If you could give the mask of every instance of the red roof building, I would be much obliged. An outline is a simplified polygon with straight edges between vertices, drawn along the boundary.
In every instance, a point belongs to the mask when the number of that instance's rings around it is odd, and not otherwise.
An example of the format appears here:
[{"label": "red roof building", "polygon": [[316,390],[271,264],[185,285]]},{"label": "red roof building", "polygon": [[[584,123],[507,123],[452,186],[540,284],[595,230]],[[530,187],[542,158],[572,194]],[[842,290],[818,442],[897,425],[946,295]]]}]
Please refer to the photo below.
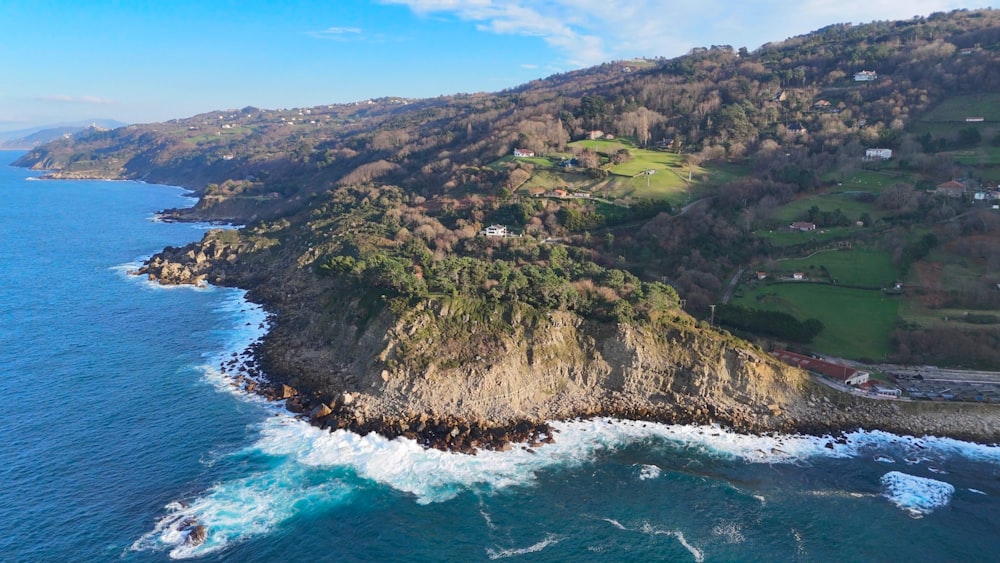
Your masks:
[{"label": "red roof building", "polygon": [[859,370],[845,365],[827,361],[783,350],[774,350],[772,355],[786,364],[823,375],[847,385],[860,385],[868,381],[870,375],[869,372]]}]

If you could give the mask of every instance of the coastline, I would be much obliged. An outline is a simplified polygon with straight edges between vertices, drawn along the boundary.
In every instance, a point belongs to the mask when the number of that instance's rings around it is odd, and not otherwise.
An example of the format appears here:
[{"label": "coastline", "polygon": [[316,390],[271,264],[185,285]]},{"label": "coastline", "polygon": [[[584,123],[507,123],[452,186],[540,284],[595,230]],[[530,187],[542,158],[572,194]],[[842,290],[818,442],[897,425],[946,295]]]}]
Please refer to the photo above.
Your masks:
[{"label": "coastline", "polygon": [[[472,453],[482,449],[507,449],[511,443],[526,442],[536,447],[552,441],[551,421],[606,417],[671,424],[722,425],[739,433],[761,435],[772,433],[836,436],[859,430],[884,430],[900,435],[948,437],[983,444],[1000,443],[1000,409],[987,405],[880,401],[840,393],[810,379],[805,373],[770,358],[723,350],[697,352],[714,363],[684,368],[690,381],[671,384],[677,389],[615,390],[603,386],[585,371],[601,367],[587,360],[574,360],[564,365],[515,363],[524,354],[514,349],[494,366],[472,365],[453,370],[451,378],[485,383],[498,378],[518,393],[531,395],[535,381],[569,369],[591,380],[589,388],[581,388],[526,410],[500,398],[479,409],[467,409],[475,394],[490,395],[473,384],[457,388],[440,376],[394,369],[379,358],[380,351],[410,331],[393,317],[378,318],[361,331],[344,319],[352,315],[348,308],[335,318],[322,321],[326,337],[319,334],[312,305],[322,293],[308,273],[295,273],[284,264],[257,261],[244,265],[240,249],[222,243],[209,233],[200,243],[165,250],[148,261],[138,272],[166,284],[207,283],[247,289],[249,298],[273,315],[271,329],[252,351],[254,362],[246,366],[249,373],[266,373],[267,382],[254,382],[254,390],[271,400],[283,401],[287,409],[325,430],[346,429],[363,435],[374,431],[390,439],[403,435],[426,447]],[[606,357],[608,362],[623,362],[638,385],[645,385],[646,371],[660,370],[657,352],[639,341],[639,349]],[[706,396],[702,390],[717,386],[720,380],[726,385],[746,385],[753,402],[743,403],[716,389]],[[621,348],[621,333],[599,346]],[[684,332],[674,346],[705,347],[705,342],[685,344]],[[758,390],[752,382],[761,376],[772,383]],[[690,353],[687,362],[699,362]]]},{"label": "coastline", "polygon": [[[363,394],[341,389],[337,393],[322,392],[303,386],[288,359],[296,350],[282,348],[270,330],[238,363],[226,366],[234,380],[270,400],[282,401],[288,410],[326,430],[347,429],[363,434],[376,432],[391,439],[401,435],[428,447],[472,453],[480,449],[504,449],[519,441],[539,445],[552,441],[551,421],[606,417],[671,424],[721,424],[740,433],[763,435],[774,432],[837,436],[857,430],[885,430],[901,435],[937,435],[986,444],[1000,443],[1000,410],[986,405],[959,404],[907,405],[818,392],[815,386],[798,401],[787,403],[776,409],[760,408],[735,409],[696,397],[677,395],[672,402],[649,402],[648,397],[619,393],[590,400],[574,397],[559,407],[557,416],[521,416],[499,420],[432,409],[403,414],[367,400]],[[274,327],[281,331],[292,308],[302,305],[281,297],[281,284],[253,267],[240,266],[238,254],[223,248],[206,248],[205,240],[180,249],[166,249],[146,262],[138,271],[164,284],[207,283],[246,290],[251,302],[258,303],[274,316]],[[211,218],[202,218],[194,211],[165,210],[157,215],[165,221],[218,223]],[[175,186],[195,196],[197,191],[181,186]],[[133,180],[100,176],[105,180]]]},{"label": "coastline", "polygon": [[[733,412],[708,402],[689,398],[675,404],[653,405],[641,397],[622,394],[601,400],[581,401],[568,407],[569,415],[552,418],[523,418],[496,423],[477,417],[464,417],[446,413],[422,412],[405,416],[381,413],[377,406],[359,405],[361,397],[347,392],[332,400],[317,393],[296,389],[291,378],[276,377],[265,367],[276,360],[268,342],[270,333],[284,321],[281,310],[264,300],[252,300],[271,313],[271,327],[252,346],[220,367],[232,380],[234,386],[280,405],[294,416],[328,432],[342,429],[361,435],[376,433],[390,440],[401,437],[412,440],[425,448],[473,454],[481,450],[509,451],[513,444],[525,444],[532,449],[558,440],[552,424],[575,420],[612,419],[668,425],[719,426],[733,432],[748,436],[801,435],[825,439],[827,447],[843,443],[845,435],[858,432],[885,432],[901,437],[920,439],[931,437],[951,439],[994,447],[1000,442],[995,429],[1000,427],[1000,410],[987,405],[962,403],[933,403],[881,401],[842,393],[830,393],[820,384],[813,384],[814,393],[779,415],[764,416],[748,411]],[[246,295],[255,295],[252,287]]]}]

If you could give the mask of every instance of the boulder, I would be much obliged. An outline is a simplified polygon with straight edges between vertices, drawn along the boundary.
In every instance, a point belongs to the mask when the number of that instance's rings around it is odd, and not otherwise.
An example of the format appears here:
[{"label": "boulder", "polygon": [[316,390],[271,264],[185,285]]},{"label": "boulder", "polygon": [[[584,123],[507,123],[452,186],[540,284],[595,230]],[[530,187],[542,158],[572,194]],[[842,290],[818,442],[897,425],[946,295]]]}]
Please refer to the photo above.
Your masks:
[{"label": "boulder", "polygon": [[332,413],[332,409],[324,403],[320,403],[319,405],[314,408],[310,411],[309,415],[311,419],[317,419],[322,418],[328,416]]}]

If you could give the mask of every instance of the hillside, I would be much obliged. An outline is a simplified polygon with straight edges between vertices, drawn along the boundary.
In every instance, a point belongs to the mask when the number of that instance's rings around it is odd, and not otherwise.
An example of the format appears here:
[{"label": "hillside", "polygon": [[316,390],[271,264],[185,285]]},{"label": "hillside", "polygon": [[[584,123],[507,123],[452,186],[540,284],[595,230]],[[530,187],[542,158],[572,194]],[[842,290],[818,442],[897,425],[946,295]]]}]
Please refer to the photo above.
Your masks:
[{"label": "hillside", "polygon": [[72,135],[91,129],[107,130],[127,125],[118,121],[107,119],[97,119],[86,123],[70,123],[0,132],[0,149],[9,150],[22,150],[31,149],[60,138],[68,138]]},{"label": "hillside", "polygon": [[[510,90],[417,100],[391,98],[292,110],[230,109],[162,123],[84,132],[31,150],[19,162],[61,178],[126,178],[188,186],[201,196],[196,207],[165,212],[173,220],[229,220],[249,225],[242,231],[210,232],[201,243],[157,255],[142,271],[170,283],[208,282],[246,287],[279,316],[261,354],[269,374],[305,392],[311,410],[321,403],[360,429],[372,420],[401,434],[422,414],[492,426],[598,413],[666,420],[719,420],[746,429],[835,428],[862,425],[908,427],[896,409],[869,411],[848,399],[854,415],[818,416],[809,401],[820,394],[798,371],[780,366],[763,351],[775,346],[817,350],[851,357],[1000,367],[995,241],[1000,122],[994,93],[1000,84],[1000,12],[985,9],[863,25],[839,24],[751,51],[724,46],[697,49],[680,58],[621,61],[538,80]],[[944,419],[921,419],[921,429],[992,437],[991,430],[956,430]],[[711,325],[716,321],[758,344],[748,344]]]}]

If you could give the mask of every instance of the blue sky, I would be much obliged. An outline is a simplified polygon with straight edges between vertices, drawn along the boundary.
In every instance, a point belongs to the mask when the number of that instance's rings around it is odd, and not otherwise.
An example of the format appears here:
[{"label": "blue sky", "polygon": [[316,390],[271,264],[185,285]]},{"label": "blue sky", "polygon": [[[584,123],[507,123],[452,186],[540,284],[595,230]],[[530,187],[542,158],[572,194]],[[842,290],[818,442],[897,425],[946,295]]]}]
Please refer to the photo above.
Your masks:
[{"label": "blue sky", "polygon": [[559,72],[632,57],[678,56],[697,46],[724,44],[753,49],[764,43],[804,33],[832,23],[900,19],[954,9],[987,7],[988,2],[940,0],[766,0],[755,2],[724,0],[675,1],[667,0],[165,0],[1,0],[0,5],[0,131],[92,118],[112,118],[127,122],[149,122],[250,105],[266,108],[303,107],[386,96],[427,97],[461,92],[496,91]]}]

